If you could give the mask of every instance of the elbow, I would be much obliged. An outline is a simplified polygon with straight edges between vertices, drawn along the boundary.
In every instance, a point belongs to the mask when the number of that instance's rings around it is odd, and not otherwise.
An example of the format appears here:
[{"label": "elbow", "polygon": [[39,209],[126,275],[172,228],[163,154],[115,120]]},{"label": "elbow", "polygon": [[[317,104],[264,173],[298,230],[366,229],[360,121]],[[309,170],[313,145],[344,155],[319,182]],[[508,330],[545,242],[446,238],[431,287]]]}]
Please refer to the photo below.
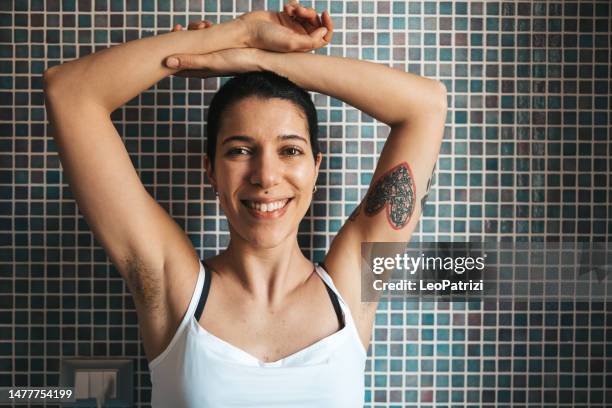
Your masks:
[{"label": "elbow", "polygon": [[440,130],[439,135],[441,141],[444,136],[444,130],[447,118],[448,102],[448,95],[446,85],[440,81],[436,81],[437,95],[437,101],[434,108],[438,115],[440,126]]},{"label": "elbow", "polygon": [[45,85],[48,85],[55,74],[57,70],[57,66],[53,66],[45,70],[43,74],[43,80]]},{"label": "elbow", "polygon": [[448,107],[448,94],[446,86],[442,81],[434,81],[435,93],[434,91],[435,98],[434,102],[436,109],[440,111],[445,117]]},{"label": "elbow", "polygon": [[43,86],[44,94],[48,100],[56,91],[57,86],[56,84],[57,82],[58,66],[54,66],[45,70],[43,74]]},{"label": "elbow", "polygon": [[445,125],[448,107],[448,101],[447,88],[443,82],[431,79],[426,79],[421,85],[419,97],[412,96],[403,106],[401,114],[396,122],[388,123],[391,127],[413,126],[416,123],[438,123],[442,126]]},{"label": "elbow", "polygon": [[54,66],[47,69],[43,72],[43,91],[47,103],[53,103],[57,100],[56,104],[61,104],[81,105],[85,102],[94,102],[99,104],[97,99],[92,94],[90,87],[84,86],[81,77],[70,64],[68,63]]},{"label": "elbow", "polygon": [[431,93],[431,101],[428,110],[430,114],[430,118],[443,125],[446,121],[448,106],[448,98],[447,89],[444,83],[440,81],[432,80],[433,91]]},{"label": "elbow", "polygon": [[416,123],[426,123],[429,125],[438,124],[443,128],[446,122],[448,106],[448,101],[447,88],[443,82],[431,79],[427,79],[422,89],[421,97],[411,102],[411,108],[405,111],[410,114],[403,117],[400,123],[401,126],[408,125],[412,125]]},{"label": "elbow", "polygon": [[43,90],[47,103],[51,103],[55,100],[61,100],[62,105],[63,104],[68,101],[82,101],[85,95],[83,87],[79,86],[79,81],[76,81],[71,71],[64,69],[62,64],[48,68],[43,74]]}]

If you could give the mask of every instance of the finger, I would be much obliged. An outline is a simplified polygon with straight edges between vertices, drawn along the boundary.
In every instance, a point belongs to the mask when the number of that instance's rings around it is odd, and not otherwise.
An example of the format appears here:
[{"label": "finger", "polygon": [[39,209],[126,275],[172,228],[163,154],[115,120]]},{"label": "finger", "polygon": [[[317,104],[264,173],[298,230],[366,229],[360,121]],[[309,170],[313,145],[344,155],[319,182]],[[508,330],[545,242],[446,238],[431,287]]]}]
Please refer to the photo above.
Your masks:
[{"label": "finger", "polygon": [[283,10],[286,14],[293,17],[296,9],[296,5],[290,4],[285,4],[283,8]]},{"label": "finger", "polygon": [[306,30],[306,32],[310,34],[318,28],[322,26],[321,18],[317,14],[316,9],[301,6],[297,5],[294,9],[292,18]]},{"label": "finger", "polygon": [[284,7],[294,7],[299,6],[299,1],[295,0],[289,0],[288,3],[285,4]]},{"label": "finger", "polygon": [[199,27],[204,25],[204,22],[202,21],[193,21],[188,24],[188,30],[194,30],[199,28]]},{"label": "finger", "polygon": [[205,29],[210,27],[214,24],[213,23],[207,20],[201,20],[203,21],[195,22],[191,23],[189,29],[190,30],[194,30]]},{"label": "finger", "polygon": [[172,32],[179,31],[183,30],[182,29],[182,28],[181,24],[177,24],[179,23],[175,24],[172,30]]},{"label": "finger", "polygon": [[314,42],[314,48],[319,48],[326,45],[327,41],[326,42],[325,37],[327,34],[327,28],[325,27],[319,27],[319,28],[312,32],[310,35]]},{"label": "finger", "polygon": [[300,23],[302,25],[306,25],[309,32],[320,26],[320,21],[316,15],[316,12],[313,8],[311,12],[298,4],[293,5],[284,5],[284,13]]},{"label": "finger", "polygon": [[175,69],[195,69],[204,68],[205,66],[206,54],[179,54],[177,55],[173,55],[166,58],[165,63],[167,67]]},{"label": "finger", "polygon": [[323,38],[327,31],[326,27],[320,27],[308,35],[294,35],[292,42],[292,51],[308,51],[322,47],[327,44]]},{"label": "finger", "polygon": [[296,10],[299,17],[305,20],[312,25],[316,27],[321,26],[321,22],[319,18],[315,9],[307,7],[302,6],[298,6]]},{"label": "finger", "polygon": [[327,34],[325,34],[324,39],[327,43],[331,42],[333,35],[333,30],[334,28],[333,21],[326,9],[322,14],[322,23],[325,28],[327,28]]},{"label": "finger", "polygon": [[308,23],[303,23],[299,20],[293,17],[289,16],[286,13],[282,12],[278,15],[281,25],[286,27],[295,32],[300,33],[308,34],[314,30]]}]

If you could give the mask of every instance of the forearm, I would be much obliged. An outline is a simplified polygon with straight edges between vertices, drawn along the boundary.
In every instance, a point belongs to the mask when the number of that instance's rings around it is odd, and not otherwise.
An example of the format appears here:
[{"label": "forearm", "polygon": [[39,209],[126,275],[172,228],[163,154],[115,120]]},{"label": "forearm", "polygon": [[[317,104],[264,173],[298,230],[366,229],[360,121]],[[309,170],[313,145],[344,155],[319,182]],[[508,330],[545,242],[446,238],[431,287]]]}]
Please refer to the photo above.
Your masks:
[{"label": "forearm", "polygon": [[379,64],[365,61],[314,54],[296,53],[281,54],[265,52],[260,60],[261,69],[273,71],[288,78],[303,88],[332,96],[349,104],[380,121],[390,125],[402,124],[436,115],[445,114],[446,92],[441,82],[408,73]]},{"label": "forearm", "polygon": [[167,76],[177,71],[166,67],[163,62],[168,55],[179,53],[203,54],[230,48],[246,47],[245,33],[242,21],[234,20],[205,30],[196,30],[173,32],[132,41],[109,48],[49,69],[45,73],[46,92],[62,100],[73,98],[80,100],[87,98],[103,106],[111,112]]}]

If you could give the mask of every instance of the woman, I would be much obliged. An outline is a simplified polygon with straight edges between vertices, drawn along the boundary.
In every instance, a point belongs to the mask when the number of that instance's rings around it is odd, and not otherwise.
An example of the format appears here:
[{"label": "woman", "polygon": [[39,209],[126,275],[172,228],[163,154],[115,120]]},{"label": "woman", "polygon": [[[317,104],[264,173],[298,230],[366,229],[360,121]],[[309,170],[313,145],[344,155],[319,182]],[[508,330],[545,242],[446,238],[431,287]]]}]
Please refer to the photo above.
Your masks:
[{"label": "woman", "polygon": [[[281,13],[256,11],[219,25],[192,23],[191,28],[125,43],[45,71],[47,105],[62,163],[81,211],[133,295],[153,385],[152,406],[361,406],[363,402],[363,370],[377,304],[360,302],[360,243],[367,241],[407,241],[416,226],[442,138],[446,112],[446,94],[442,83],[369,62],[304,53],[328,44],[334,28],[329,15],[290,2]],[[222,253],[202,263],[187,236],[144,189],[110,119],[110,113],[167,75],[218,76],[243,73],[220,90],[210,106],[207,131],[209,140],[204,166],[230,226],[230,244]],[[303,257],[297,242],[298,225],[310,205],[321,161],[316,144],[316,118],[309,95],[297,87],[338,98],[391,127],[367,195],[336,236],[321,266]]]}]

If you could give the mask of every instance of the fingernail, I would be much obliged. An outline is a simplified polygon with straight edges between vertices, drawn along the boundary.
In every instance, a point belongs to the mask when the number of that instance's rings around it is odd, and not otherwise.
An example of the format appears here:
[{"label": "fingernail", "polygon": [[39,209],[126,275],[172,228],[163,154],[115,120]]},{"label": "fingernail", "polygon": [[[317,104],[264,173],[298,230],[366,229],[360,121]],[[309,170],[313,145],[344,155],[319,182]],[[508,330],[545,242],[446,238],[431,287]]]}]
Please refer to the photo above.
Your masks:
[{"label": "fingernail", "polygon": [[178,59],[173,57],[170,57],[166,59],[166,66],[170,68],[177,68],[179,65],[179,61]]},{"label": "fingernail", "polygon": [[326,28],[323,28],[322,31],[321,37],[322,35],[322,37],[326,35],[328,31]]}]

